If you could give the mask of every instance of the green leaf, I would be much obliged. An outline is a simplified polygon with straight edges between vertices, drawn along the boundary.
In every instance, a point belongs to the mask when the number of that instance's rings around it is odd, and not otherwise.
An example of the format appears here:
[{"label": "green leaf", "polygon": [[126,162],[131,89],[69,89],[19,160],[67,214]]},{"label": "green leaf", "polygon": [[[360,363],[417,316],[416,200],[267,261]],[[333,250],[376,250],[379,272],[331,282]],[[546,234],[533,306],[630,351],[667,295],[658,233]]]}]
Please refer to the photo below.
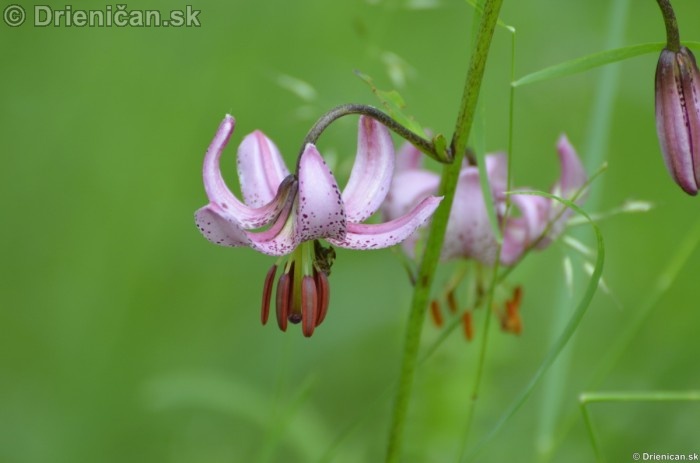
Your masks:
[{"label": "green leaf", "polygon": [[[665,42],[639,44],[605,51],[596,53],[558,64],[535,72],[527,75],[511,83],[512,87],[518,87],[535,83],[567,76],[579,73],[608,64],[621,61],[642,55],[654,52],[660,52],[666,44]],[[684,45],[693,48],[700,48],[700,42],[684,42]]]},{"label": "green leaf", "polygon": [[375,85],[371,77],[355,69],[355,74],[362,80],[369,85],[372,91],[379,99],[382,105],[390,116],[398,122],[410,130],[423,138],[428,138],[422,126],[416,122],[413,118],[404,114],[405,102],[401,95],[395,90],[386,91],[378,89]]},{"label": "green leaf", "polygon": [[587,219],[595,234],[597,246],[597,255],[594,269],[583,296],[565,328],[560,336],[547,353],[541,364],[530,381],[497,422],[493,429],[484,437],[467,457],[467,461],[473,461],[486,444],[491,441],[504,425],[520,408],[528,399],[544,375],[549,369],[567,344],[579,325],[590,304],[599,284],[602,274],[605,253],[602,235],[598,227],[586,213],[574,203],[548,193],[542,192],[511,192],[507,194],[526,194],[542,196],[559,202],[570,208]]}]

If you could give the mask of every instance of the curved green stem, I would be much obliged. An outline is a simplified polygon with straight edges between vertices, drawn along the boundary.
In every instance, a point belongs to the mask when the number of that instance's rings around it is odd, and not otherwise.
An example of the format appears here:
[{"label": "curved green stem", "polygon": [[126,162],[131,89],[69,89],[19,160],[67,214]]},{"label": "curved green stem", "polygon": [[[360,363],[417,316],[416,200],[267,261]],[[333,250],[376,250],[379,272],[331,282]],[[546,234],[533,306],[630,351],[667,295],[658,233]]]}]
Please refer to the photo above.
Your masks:
[{"label": "curved green stem", "polygon": [[451,151],[454,156],[454,162],[443,167],[439,193],[444,196],[442,203],[433,217],[424,255],[421,262],[413,295],[406,332],[398,387],[395,399],[386,462],[395,463],[400,461],[406,417],[411,395],[419,348],[422,326],[443,242],[448,219],[472,123],[493,34],[503,0],[487,0],[479,27],[476,46],[471,58],[455,130],[451,144]]},{"label": "curved green stem", "polygon": [[307,143],[315,143],[326,128],[336,120],[344,116],[354,114],[360,114],[373,118],[415,146],[422,152],[439,162],[444,163],[449,163],[452,159],[444,159],[439,151],[433,142],[420,136],[401,124],[385,113],[378,109],[368,105],[354,104],[345,104],[333,108],[323,115],[317,121],[307,134],[300,150],[297,162],[297,166]]},{"label": "curved green stem", "polygon": [[667,44],[666,48],[674,52],[679,52],[681,47],[679,32],[677,22],[674,11],[669,0],[656,0],[661,10],[666,28],[667,40]]}]

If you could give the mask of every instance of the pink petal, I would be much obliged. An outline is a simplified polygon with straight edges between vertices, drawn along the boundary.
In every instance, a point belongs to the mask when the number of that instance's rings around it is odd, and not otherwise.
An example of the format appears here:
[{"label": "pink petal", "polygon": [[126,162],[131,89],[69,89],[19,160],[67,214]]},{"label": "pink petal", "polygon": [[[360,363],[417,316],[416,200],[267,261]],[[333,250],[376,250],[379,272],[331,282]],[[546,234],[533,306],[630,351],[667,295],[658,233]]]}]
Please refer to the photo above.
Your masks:
[{"label": "pink petal", "polygon": [[406,213],[419,202],[419,200],[437,192],[440,179],[438,174],[425,170],[410,170],[397,174],[394,178],[389,192],[382,206],[382,212],[384,217],[390,220],[397,218]]},{"label": "pink petal", "polygon": [[395,159],[393,145],[388,129],[376,120],[364,116],[359,119],[358,147],[355,160],[349,180],[342,194],[342,198],[345,206],[345,212],[348,221],[358,223],[368,218],[377,210],[388,193],[393,173]]},{"label": "pink petal", "polygon": [[249,245],[249,240],[245,231],[237,221],[223,211],[215,204],[209,204],[196,211],[195,216],[195,221],[197,226],[204,237],[211,242],[218,245],[233,247]]},{"label": "pink petal", "polygon": [[[437,192],[440,179],[437,174],[426,170],[420,170],[416,169],[401,172],[394,176],[390,190],[382,206],[382,215],[387,220],[392,220],[398,218],[407,213],[421,200]],[[408,256],[414,257],[416,245],[420,235],[417,231],[407,238],[402,243],[402,247]]]},{"label": "pink petal", "polygon": [[443,198],[431,196],[426,198],[409,213],[398,218],[381,224],[366,224],[348,223],[346,236],[342,239],[327,239],[333,244],[339,247],[361,250],[370,249],[379,249],[395,245],[403,241],[415,232],[433,213]]},{"label": "pink petal", "polygon": [[481,189],[477,167],[470,166],[462,170],[455,195],[455,199],[451,211],[442,251],[442,259],[462,258],[473,258],[488,265],[494,263],[496,257],[497,243],[492,232]]},{"label": "pink petal", "polygon": [[205,156],[203,168],[203,179],[206,192],[211,204],[216,205],[216,209],[221,210],[244,229],[259,228],[267,225],[277,217],[282,206],[279,202],[273,200],[264,206],[257,208],[248,207],[239,201],[231,192],[227,186],[221,174],[220,167],[220,157],[229,140],[235,125],[235,119],[227,114],[219,127],[215,136],[209,147]]},{"label": "pink petal", "polygon": [[345,237],[346,229],[346,218],[340,193],[336,181],[327,165],[313,144],[307,144],[299,163],[299,180],[298,207],[296,219],[296,237],[299,242],[320,238],[337,239],[341,240]]},{"label": "pink petal", "polygon": [[557,143],[557,147],[561,168],[561,175],[559,180],[552,190],[553,194],[569,199],[582,187],[584,186],[588,179],[586,172],[575,150],[565,135],[561,135]]},{"label": "pink petal", "polygon": [[[579,158],[575,150],[568,140],[566,136],[562,135],[559,140],[557,146],[558,153],[561,166],[561,173],[559,181],[552,187],[552,194],[559,196],[566,199],[572,199],[574,194],[582,188],[587,181],[587,175]],[[573,211],[557,201],[552,201],[549,216],[549,220],[553,221],[548,234],[537,246],[538,249],[542,249],[549,245],[556,238],[563,233],[567,222]],[[579,195],[576,203],[580,205],[585,201],[586,196],[585,193]]]},{"label": "pink petal", "polygon": [[516,262],[521,256],[525,249],[541,236],[546,228],[548,222],[551,203],[549,199],[540,196],[528,195],[512,195],[513,204],[519,209],[520,217],[510,217],[504,229],[503,245],[501,253],[501,262],[506,265],[510,265]]},{"label": "pink petal", "polygon": [[494,154],[486,154],[485,159],[487,176],[489,180],[489,184],[492,192],[499,199],[507,189],[507,177],[508,161],[505,153],[496,153]]},{"label": "pink petal", "polygon": [[289,176],[282,184],[274,201],[280,205],[280,212],[276,217],[275,223],[267,230],[256,232],[246,230],[231,211],[220,208],[217,204],[212,203],[198,210],[195,215],[196,224],[201,232],[208,240],[217,245],[234,247],[241,246],[249,246],[263,253],[274,255],[282,255],[290,253],[298,244],[294,237],[293,228],[294,221],[289,217],[296,197],[297,183],[293,176]]},{"label": "pink petal", "polygon": [[416,169],[420,169],[422,166],[423,153],[417,148],[409,142],[404,142],[396,154],[396,160],[395,173],[397,174],[404,171]]},{"label": "pink petal", "polygon": [[301,242],[295,231],[294,227],[296,222],[292,209],[296,198],[292,197],[287,202],[284,209],[275,222],[269,229],[262,232],[249,232],[250,246],[258,251],[269,255],[280,256],[290,254],[298,245]]},{"label": "pink petal", "polygon": [[270,202],[274,197],[280,184],[289,174],[278,149],[272,141],[259,131],[255,131],[244,138],[238,149],[237,165],[240,184],[244,200],[247,205],[253,207],[260,207]]}]

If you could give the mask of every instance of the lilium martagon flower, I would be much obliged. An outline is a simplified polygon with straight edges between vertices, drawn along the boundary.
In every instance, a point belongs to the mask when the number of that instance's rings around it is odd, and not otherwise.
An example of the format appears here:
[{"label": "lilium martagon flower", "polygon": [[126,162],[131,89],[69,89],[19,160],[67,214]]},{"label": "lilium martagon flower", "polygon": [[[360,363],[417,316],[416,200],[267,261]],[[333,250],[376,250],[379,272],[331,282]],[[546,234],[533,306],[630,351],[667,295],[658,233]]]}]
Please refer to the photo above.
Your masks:
[{"label": "lilium martagon flower", "polygon": [[[544,249],[563,232],[572,212],[556,201],[541,196],[520,194],[511,194],[511,201],[517,212],[506,217],[507,159],[505,153],[489,154],[485,158],[487,175],[498,221],[502,225],[503,239],[500,263],[507,266],[515,264],[529,248]],[[462,259],[473,259],[487,265],[493,265],[496,259],[498,244],[492,230],[480,184],[479,172],[477,166],[465,164],[461,170],[451,212],[449,217],[441,256],[443,260]],[[439,176],[433,172],[422,168],[420,153],[411,146],[405,144],[397,154],[397,173],[383,207],[384,216],[389,219],[402,215],[414,205],[418,199],[434,193],[438,188]],[[571,200],[585,185],[588,178],[576,152],[566,136],[562,135],[556,145],[562,174],[550,191],[557,196]],[[413,258],[417,234],[404,242],[403,250]],[[575,200],[580,205],[585,199],[585,195],[579,194]]]},{"label": "lilium martagon flower", "polygon": [[700,75],[694,55],[688,48],[681,46],[677,53],[666,48],[661,53],[657,66],[655,80],[655,110],[657,133],[666,167],[675,181],[686,193],[695,196],[700,188]]},{"label": "lilium martagon flower", "polygon": [[[515,211],[506,217],[507,159],[504,153],[486,155],[485,160],[486,171],[498,222],[502,226],[503,238],[500,263],[505,266],[515,265],[529,249],[544,249],[563,232],[572,213],[559,202],[540,196],[520,194],[510,195]],[[441,255],[442,260],[471,259],[490,266],[495,264],[498,252],[498,244],[490,223],[480,183],[478,166],[465,164],[461,170],[447,227]],[[387,219],[401,215],[420,199],[437,191],[440,179],[438,175],[421,166],[421,152],[409,145],[404,145],[397,154],[397,172],[382,210]],[[566,137],[562,135],[556,145],[562,174],[550,191],[556,196],[574,200],[580,205],[585,199],[583,188],[589,180],[576,152]],[[519,335],[523,327],[519,311],[523,290],[517,285],[511,298],[505,301],[504,311],[498,313],[503,331]],[[453,315],[459,310],[454,291],[461,277],[452,280],[446,295],[448,306]],[[462,316],[465,335],[469,341],[473,338],[472,312],[475,307],[464,309]],[[413,257],[419,236],[417,232],[402,243],[403,250],[409,257]],[[431,304],[431,315],[438,326],[442,325],[439,301],[433,300]],[[475,300],[481,300],[479,292],[483,291],[483,282],[477,281]]]},{"label": "lilium martagon flower", "polygon": [[381,224],[363,223],[378,210],[388,192],[394,173],[395,156],[391,136],[385,127],[371,118],[360,117],[357,154],[347,185],[341,193],[335,178],[314,144],[306,144],[298,161],[296,173],[290,174],[275,144],[260,131],[255,131],[244,138],[238,149],[237,167],[243,203],[226,186],[220,170],[219,159],[234,130],[235,119],[226,114],[205,156],[203,170],[203,180],[209,203],[195,212],[196,224],[205,238],[217,245],[232,247],[246,246],[265,254],[280,257],[265,277],[261,309],[261,320],[264,326],[268,318],[277,268],[282,265],[283,271],[277,283],[275,298],[277,322],[280,329],[286,331],[288,323],[301,323],[304,336],[310,337],[326,316],[330,296],[328,278],[335,256],[332,246],[325,246],[318,240],[324,240],[336,247],[360,250],[385,248],[402,242],[430,217],[442,199],[434,196],[426,198],[400,216]]}]

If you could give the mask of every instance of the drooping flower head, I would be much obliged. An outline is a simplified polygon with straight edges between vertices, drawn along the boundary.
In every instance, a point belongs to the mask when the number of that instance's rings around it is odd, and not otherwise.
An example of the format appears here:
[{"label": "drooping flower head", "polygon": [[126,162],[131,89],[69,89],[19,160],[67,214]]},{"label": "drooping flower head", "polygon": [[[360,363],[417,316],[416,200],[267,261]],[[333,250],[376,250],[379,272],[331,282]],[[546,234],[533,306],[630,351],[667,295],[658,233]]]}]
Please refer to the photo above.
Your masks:
[{"label": "drooping flower head", "polygon": [[[517,214],[511,214],[506,220],[507,159],[505,154],[486,155],[486,171],[498,221],[503,227],[503,245],[501,253],[501,264],[511,265],[518,261],[525,251],[531,247],[543,248],[563,232],[572,211],[562,209],[559,203],[544,197],[531,195],[510,195]],[[461,171],[449,219],[442,251],[443,261],[458,258],[474,259],[490,266],[495,262],[497,253],[497,242],[492,230],[481,188],[478,167],[466,164]],[[398,171],[382,211],[389,220],[403,214],[422,198],[437,191],[439,180],[439,175],[421,167],[419,152],[410,145],[406,145],[399,151],[397,163]],[[579,158],[566,137],[562,135],[557,146],[561,168],[561,176],[552,189],[552,194],[569,199],[585,185],[587,177]],[[412,257],[417,235],[405,241],[403,248]]]},{"label": "drooping flower head", "polygon": [[[290,174],[275,144],[258,130],[245,137],[238,149],[238,172],[243,203],[225,185],[219,166],[220,157],[233,132],[235,120],[227,114],[219,128],[204,158],[203,177],[209,204],[199,209],[195,215],[196,224],[203,235],[217,245],[233,247],[246,246],[273,256],[289,256],[277,285],[276,297],[277,321],[281,330],[286,331],[288,321],[302,324],[303,334],[308,337],[323,320],[328,307],[329,296],[328,277],[334,257],[332,248],[324,247],[318,240],[323,239],[335,246],[352,249],[379,249],[400,243],[414,232],[435,210],[441,199],[433,196],[427,197],[405,213],[381,224],[364,223],[380,206],[388,192],[394,172],[394,153],[392,140],[386,128],[371,118],[361,117],[359,123],[358,148],[355,162],[345,189],[341,192],[333,175],[314,144],[307,143],[298,161],[296,173]],[[261,320],[266,324],[277,263],[269,271],[264,285]]]},{"label": "drooping flower head", "polygon": [[662,51],[657,65],[655,83],[655,107],[657,132],[666,167],[677,184],[687,193],[694,196],[700,187],[700,73],[693,53],[684,46],[677,53],[666,48]]}]

